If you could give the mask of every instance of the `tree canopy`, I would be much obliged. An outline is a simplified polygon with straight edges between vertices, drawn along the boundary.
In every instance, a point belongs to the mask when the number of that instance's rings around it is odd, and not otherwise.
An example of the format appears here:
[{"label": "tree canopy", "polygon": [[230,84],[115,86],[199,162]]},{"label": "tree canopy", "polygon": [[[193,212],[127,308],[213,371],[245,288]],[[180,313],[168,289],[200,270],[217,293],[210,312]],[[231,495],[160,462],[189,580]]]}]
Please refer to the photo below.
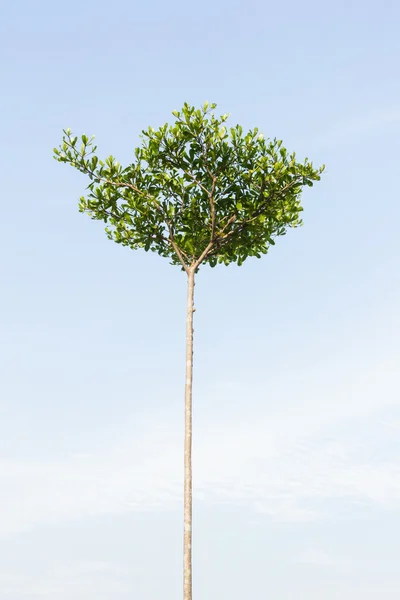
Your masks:
[{"label": "tree canopy", "polygon": [[277,236],[285,235],[287,228],[301,225],[301,193],[304,186],[311,186],[319,180],[324,167],[317,168],[307,159],[297,162],[295,153],[289,154],[280,141],[267,139],[256,128],[245,133],[240,125],[228,128],[226,124],[229,115],[215,116],[216,104],[206,104],[199,110],[185,103],[181,111],[172,111],[176,122],[172,125],[165,124],[157,130],[150,127],[142,132],[142,145],[134,150],[134,161],[124,168],[112,155],[102,161],[97,157],[93,138],[82,135],[80,141],[66,128],[61,146],[54,150],[56,160],[68,163],[91,178],[87,195],[80,198],[79,209],[94,219],[105,221],[108,238],[133,249],[142,248],[156,252],[187,271],[191,268],[197,270],[201,263],[213,267],[218,263],[241,265],[249,256],[259,257],[267,252]]}]

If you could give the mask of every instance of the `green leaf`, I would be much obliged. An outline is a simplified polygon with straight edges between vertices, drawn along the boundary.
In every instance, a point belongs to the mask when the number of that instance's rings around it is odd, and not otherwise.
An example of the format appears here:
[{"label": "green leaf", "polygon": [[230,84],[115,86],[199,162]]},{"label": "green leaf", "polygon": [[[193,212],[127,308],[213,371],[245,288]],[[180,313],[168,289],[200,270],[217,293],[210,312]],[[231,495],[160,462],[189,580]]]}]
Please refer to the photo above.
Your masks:
[{"label": "green leaf", "polygon": [[[199,110],[186,103],[181,111],[172,111],[176,120],[171,127],[165,123],[157,129],[151,127],[142,131],[141,146],[134,150],[133,162],[123,167],[112,155],[103,161],[95,153],[96,148],[85,134],[81,135],[82,143],[80,151],[76,147],[78,137],[72,136],[70,129],[64,130],[61,148],[54,148],[54,157],[60,162],[66,162],[90,178],[87,195],[79,200],[79,211],[88,213],[91,218],[108,222],[107,235],[116,242],[135,249],[141,248],[157,252],[182,268],[176,247],[185,259],[185,266],[192,264],[202,256],[204,262],[213,267],[217,264],[242,264],[250,256],[258,257],[266,253],[277,237],[285,235],[289,228],[300,226],[300,196],[302,189],[320,179],[323,168],[315,169],[311,162],[296,163],[295,153],[288,154],[280,140],[266,140],[256,127],[245,133],[240,125],[228,128],[221,125],[229,118],[228,113],[216,118],[213,112],[217,105],[206,102]],[[215,234],[216,240],[210,254],[203,256]]]}]

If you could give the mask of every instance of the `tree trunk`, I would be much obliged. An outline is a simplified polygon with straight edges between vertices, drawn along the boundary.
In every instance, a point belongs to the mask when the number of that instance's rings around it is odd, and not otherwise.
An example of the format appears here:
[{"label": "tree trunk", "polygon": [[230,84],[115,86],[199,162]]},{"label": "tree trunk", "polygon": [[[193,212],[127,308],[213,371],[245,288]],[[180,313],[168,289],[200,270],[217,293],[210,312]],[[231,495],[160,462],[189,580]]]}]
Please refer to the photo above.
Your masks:
[{"label": "tree trunk", "polygon": [[185,396],[185,419],[184,442],[184,566],[184,600],[192,600],[192,390],[193,368],[193,324],[194,302],[194,280],[195,276],[194,269],[190,268],[188,274],[186,336],[186,373]]}]

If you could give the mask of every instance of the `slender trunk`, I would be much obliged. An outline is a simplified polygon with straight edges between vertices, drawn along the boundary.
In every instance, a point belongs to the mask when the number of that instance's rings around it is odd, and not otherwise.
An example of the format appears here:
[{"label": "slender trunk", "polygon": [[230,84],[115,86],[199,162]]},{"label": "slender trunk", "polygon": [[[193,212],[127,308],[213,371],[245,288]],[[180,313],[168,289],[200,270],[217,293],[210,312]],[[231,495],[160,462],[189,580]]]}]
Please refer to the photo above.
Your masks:
[{"label": "slender trunk", "polygon": [[188,271],[187,294],[186,344],[186,373],[185,396],[185,419],[184,442],[184,566],[184,592],[183,596],[184,600],[192,600],[192,389],[193,367],[193,326],[195,274],[193,268]]}]

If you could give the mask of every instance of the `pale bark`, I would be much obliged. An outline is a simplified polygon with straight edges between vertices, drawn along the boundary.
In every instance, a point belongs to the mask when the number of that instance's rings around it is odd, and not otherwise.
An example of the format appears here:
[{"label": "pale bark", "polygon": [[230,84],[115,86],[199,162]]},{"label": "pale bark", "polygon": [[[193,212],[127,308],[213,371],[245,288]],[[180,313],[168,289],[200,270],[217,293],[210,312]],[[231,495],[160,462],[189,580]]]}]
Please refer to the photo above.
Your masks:
[{"label": "pale bark", "polygon": [[193,327],[195,271],[193,267],[188,269],[187,274],[188,278],[187,285],[187,307],[186,330],[186,372],[185,395],[185,419],[184,442],[184,566],[184,600],[192,600],[192,390],[193,368]]}]

